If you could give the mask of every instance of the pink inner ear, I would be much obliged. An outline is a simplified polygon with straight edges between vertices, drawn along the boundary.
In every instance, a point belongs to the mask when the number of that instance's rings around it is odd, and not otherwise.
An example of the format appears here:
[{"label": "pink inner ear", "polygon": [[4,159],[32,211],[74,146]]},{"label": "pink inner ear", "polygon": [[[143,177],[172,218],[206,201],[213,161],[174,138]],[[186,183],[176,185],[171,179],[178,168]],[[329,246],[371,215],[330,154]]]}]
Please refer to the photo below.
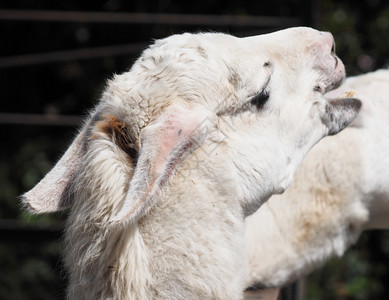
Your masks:
[{"label": "pink inner ear", "polygon": [[162,139],[160,148],[156,156],[154,164],[156,174],[161,174],[164,168],[164,164],[166,163],[167,158],[174,148],[174,147],[180,143],[180,136],[179,132],[183,130],[176,127],[179,124],[174,124],[174,121],[170,119],[166,123],[161,126],[161,135]]},{"label": "pink inner ear", "polygon": [[156,156],[155,165],[155,173],[161,174],[167,161],[173,150],[181,144],[190,139],[190,135],[196,131],[196,127],[192,125],[198,121],[185,119],[186,116],[185,111],[174,111],[168,116],[167,120],[163,120],[160,128],[161,132],[159,134],[161,138],[161,145],[159,150]]},{"label": "pink inner ear", "polygon": [[178,164],[190,153],[199,146],[204,138],[201,131],[201,124],[206,120],[209,115],[206,110],[202,108],[190,109],[177,105],[170,108],[166,111],[154,122],[145,128],[141,133],[141,147],[137,165],[127,194],[122,207],[118,214],[113,218],[112,223],[133,222],[146,213],[153,205],[156,201],[161,189],[166,183]]}]

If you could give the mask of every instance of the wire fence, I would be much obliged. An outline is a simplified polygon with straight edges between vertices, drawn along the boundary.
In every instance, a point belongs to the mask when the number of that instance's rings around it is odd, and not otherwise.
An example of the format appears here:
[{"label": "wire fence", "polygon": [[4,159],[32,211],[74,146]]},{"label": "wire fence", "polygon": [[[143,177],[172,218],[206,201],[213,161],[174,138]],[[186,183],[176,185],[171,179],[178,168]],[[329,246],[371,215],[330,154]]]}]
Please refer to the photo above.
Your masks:
[{"label": "wire fence", "polygon": [[303,21],[299,18],[291,17],[254,16],[242,15],[211,15],[189,14],[133,13],[88,12],[66,11],[27,10],[0,10],[0,20],[15,21],[64,22],[99,23],[137,24],[172,25],[220,26],[243,27],[279,27],[300,25]]}]

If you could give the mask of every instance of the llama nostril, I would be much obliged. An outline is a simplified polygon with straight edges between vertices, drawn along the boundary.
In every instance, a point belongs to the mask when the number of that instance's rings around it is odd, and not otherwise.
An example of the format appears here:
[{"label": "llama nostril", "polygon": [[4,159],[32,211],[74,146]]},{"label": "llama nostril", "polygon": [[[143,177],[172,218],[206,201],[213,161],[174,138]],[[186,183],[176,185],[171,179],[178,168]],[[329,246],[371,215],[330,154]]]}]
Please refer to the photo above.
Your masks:
[{"label": "llama nostril", "polygon": [[335,54],[336,49],[335,44],[335,42],[332,43],[331,54]]}]

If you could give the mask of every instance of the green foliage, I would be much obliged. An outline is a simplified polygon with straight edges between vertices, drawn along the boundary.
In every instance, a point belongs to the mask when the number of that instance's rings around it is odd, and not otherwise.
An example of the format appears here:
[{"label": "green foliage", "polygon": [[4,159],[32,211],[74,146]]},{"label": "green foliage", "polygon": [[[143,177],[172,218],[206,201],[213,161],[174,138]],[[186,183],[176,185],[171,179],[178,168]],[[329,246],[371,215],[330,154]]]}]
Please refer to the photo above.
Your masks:
[{"label": "green foliage", "polygon": [[387,280],[389,276],[388,268],[389,258],[388,244],[389,238],[389,232],[383,231],[373,231],[363,233],[356,245],[350,248],[342,258],[334,258],[321,269],[314,272],[306,278],[305,299],[314,300],[338,299],[357,300],[382,299],[386,299],[388,294],[387,289]]},{"label": "green foliage", "polygon": [[63,291],[65,279],[60,272],[59,251],[59,245],[57,241],[39,243],[23,241],[15,245],[8,243],[4,243],[0,244],[0,264],[1,268],[0,277],[0,299],[25,300],[45,300],[63,298]]},{"label": "green foliage", "polygon": [[327,30],[334,34],[337,48],[337,53],[344,63],[348,74],[353,75],[371,71],[387,66],[389,62],[389,40],[386,38],[389,33],[389,6],[386,1],[378,0],[371,1],[367,0],[351,1],[345,1],[323,0],[321,3],[321,17],[318,26],[319,30]]},{"label": "green foliage", "polygon": [[376,56],[380,55],[383,53],[387,53],[389,48],[389,39],[386,37],[389,37],[389,5],[378,13],[376,18],[372,20],[368,27],[369,31],[368,39],[371,45],[374,45],[374,48],[370,49],[372,50]]}]

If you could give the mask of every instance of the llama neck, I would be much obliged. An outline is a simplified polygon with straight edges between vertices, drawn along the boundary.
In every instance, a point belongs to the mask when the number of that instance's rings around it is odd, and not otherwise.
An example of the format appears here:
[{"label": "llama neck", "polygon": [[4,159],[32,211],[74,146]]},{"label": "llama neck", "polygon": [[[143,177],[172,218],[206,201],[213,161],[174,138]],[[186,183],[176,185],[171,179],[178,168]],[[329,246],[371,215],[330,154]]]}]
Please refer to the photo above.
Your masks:
[{"label": "llama neck", "polygon": [[243,226],[242,210],[235,198],[222,190],[221,183],[212,182],[211,178],[217,180],[215,176],[201,176],[203,166],[191,171],[192,176],[184,179],[176,174],[170,183],[175,189],[167,187],[162,194],[155,208],[140,222],[139,226],[149,257],[149,272],[152,276],[151,285],[152,297],[159,297],[169,299],[240,299],[243,288],[242,284]]},{"label": "llama neck", "polygon": [[[242,291],[243,226],[242,209],[233,188],[236,184],[227,176],[233,174],[218,166],[214,160],[211,165],[204,162],[200,164],[195,160],[188,159],[164,188],[154,208],[134,225],[122,228],[107,225],[109,220],[120,205],[124,193],[120,188],[125,189],[129,172],[124,170],[119,174],[121,163],[114,168],[116,176],[109,176],[94,169],[95,163],[86,163],[91,169],[85,168],[85,173],[80,178],[77,200],[68,219],[65,241],[66,241],[65,262],[70,274],[69,298],[76,299],[142,299],[157,298],[186,299],[195,298],[240,299]],[[110,170],[112,164],[108,164],[103,170]],[[88,174],[95,174],[91,181]],[[95,159],[96,155],[89,159]]]}]

